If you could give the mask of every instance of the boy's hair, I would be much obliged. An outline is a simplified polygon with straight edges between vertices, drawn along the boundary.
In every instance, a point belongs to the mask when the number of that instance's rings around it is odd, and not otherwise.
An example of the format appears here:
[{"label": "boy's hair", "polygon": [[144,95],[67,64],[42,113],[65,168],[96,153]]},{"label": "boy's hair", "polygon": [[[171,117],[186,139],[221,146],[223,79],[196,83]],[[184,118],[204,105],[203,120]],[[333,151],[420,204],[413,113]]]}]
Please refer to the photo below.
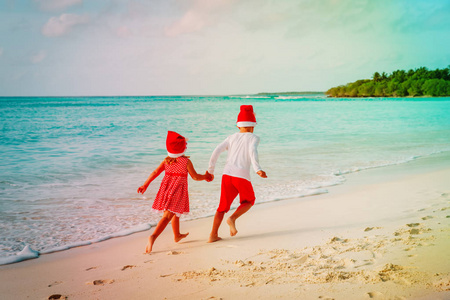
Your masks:
[{"label": "boy's hair", "polygon": [[[177,158],[173,158],[168,156],[164,159],[164,162],[170,165],[177,162]],[[189,156],[182,155],[181,157],[189,158]]]}]

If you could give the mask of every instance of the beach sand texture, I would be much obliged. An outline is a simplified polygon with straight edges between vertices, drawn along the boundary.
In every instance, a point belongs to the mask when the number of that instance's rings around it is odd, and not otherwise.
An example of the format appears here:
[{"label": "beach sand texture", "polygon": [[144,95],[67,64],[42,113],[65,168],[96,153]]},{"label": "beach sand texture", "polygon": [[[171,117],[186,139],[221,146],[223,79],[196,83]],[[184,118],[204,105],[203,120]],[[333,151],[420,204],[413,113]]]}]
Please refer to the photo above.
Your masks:
[{"label": "beach sand texture", "polygon": [[189,237],[178,244],[174,243],[171,231],[167,229],[156,242],[152,255],[143,254],[149,231],[52,254],[43,255],[38,259],[0,267],[0,287],[2,299],[404,299],[450,299],[450,165],[449,154],[444,153],[405,164],[370,170],[348,175],[346,184],[331,188],[329,194],[257,205],[237,222],[238,235],[230,238],[227,223],[222,224],[220,234],[223,240],[212,244],[206,243],[213,218],[200,219],[181,223],[182,231],[190,233]]}]

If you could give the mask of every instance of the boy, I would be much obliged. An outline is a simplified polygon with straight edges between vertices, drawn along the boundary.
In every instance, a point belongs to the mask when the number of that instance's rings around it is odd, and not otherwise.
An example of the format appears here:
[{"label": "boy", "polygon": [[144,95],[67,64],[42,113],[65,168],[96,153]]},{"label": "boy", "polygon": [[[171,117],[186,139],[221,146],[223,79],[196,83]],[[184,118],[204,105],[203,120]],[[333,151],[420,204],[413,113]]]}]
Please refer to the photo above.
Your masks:
[{"label": "boy", "polygon": [[251,105],[241,105],[236,125],[240,131],[228,137],[220,144],[215,149],[212,154],[207,172],[213,178],[215,165],[219,156],[223,151],[228,150],[227,160],[223,172],[221,187],[221,193],[219,206],[215,215],[212,230],[208,242],[210,243],[222,240],[218,235],[218,231],[225,214],[229,211],[232,203],[239,193],[240,199],[240,205],[232,215],[226,220],[230,228],[230,235],[235,236],[238,232],[235,226],[235,221],[252,207],[256,199],[250,179],[250,165],[252,165],[255,172],[263,178],[267,178],[266,174],[259,165],[257,148],[260,138],[253,133],[256,122],[255,114]]}]

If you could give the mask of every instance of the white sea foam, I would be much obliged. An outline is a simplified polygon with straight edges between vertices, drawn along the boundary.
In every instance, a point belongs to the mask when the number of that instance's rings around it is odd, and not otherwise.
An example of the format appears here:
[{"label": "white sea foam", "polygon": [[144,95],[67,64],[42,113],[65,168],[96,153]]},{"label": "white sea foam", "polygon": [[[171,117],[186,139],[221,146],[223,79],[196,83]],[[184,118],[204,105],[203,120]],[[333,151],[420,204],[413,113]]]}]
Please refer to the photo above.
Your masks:
[{"label": "white sea foam", "polygon": [[314,94],[308,95],[307,94],[305,95],[287,96],[278,96],[273,98],[276,100],[289,100],[306,99],[324,99],[327,97],[324,95],[318,95]]},{"label": "white sea foam", "polygon": [[243,99],[270,99],[273,97],[267,96],[251,95],[239,95],[235,96],[229,96],[230,98]]},{"label": "white sea foam", "polygon": [[122,230],[113,234],[108,235],[87,241],[82,241],[75,243],[69,244],[62,246],[57,247],[48,249],[48,250],[41,251],[41,254],[46,254],[61,251],[68,250],[68,249],[82,246],[91,245],[91,244],[100,242],[113,238],[126,236],[135,233],[142,231],[149,230],[152,226],[149,224],[141,224],[128,229]]},{"label": "white sea foam", "polygon": [[41,251],[40,252],[33,249],[30,245],[26,245],[22,250],[14,255],[4,257],[0,257],[0,265],[10,264],[20,262],[26,260],[37,258],[42,254],[47,254],[66,250],[77,247],[85,246],[104,241],[113,238],[126,236],[138,232],[147,230],[151,228],[151,224],[142,224],[132,228],[126,229],[115,233],[110,235],[105,236],[95,239],[87,241],[80,241],[75,243],[67,244],[60,246]]},{"label": "white sea foam", "polygon": [[446,152],[450,151],[450,148],[444,150],[434,151],[421,155],[410,156],[410,157],[393,161],[380,161],[369,163],[365,166],[353,167],[347,169],[334,171],[333,175],[341,176],[342,175],[358,172],[371,169],[378,168],[386,167],[396,165],[398,165],[411,162],[420,158],[435,155]]},{"label": "white sea foam", "polygon": [[39,257],[39,252],[32,249],[30,245],[26,245],[22,250],[14,255],[5,257],[0,257],[0,265],[10,264],[20,262],[26,260],[37,258]]}]

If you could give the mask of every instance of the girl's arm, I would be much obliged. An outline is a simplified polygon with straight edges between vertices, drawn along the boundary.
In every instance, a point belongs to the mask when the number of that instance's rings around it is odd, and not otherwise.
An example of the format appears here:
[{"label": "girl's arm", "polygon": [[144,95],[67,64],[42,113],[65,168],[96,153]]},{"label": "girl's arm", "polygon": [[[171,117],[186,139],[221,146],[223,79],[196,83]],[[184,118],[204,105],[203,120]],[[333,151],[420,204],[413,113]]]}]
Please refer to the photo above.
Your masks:
[{"label": "girl's arm", "polygon": [[192,178],[193,179],[197,181],[206,180],[207,178],[206,174],[198,174],[195,169],[191,161],[189,160],[188,159],[187,168],[189,173]]},{"label": "girl's arm", "polygon": [[138,188],[137,192],[143,194],[144,194],[148,187],[151,182],[160,175],[162,171],[164,171],[165,168],[164,164],[164,160],[149,176],[145,183],[140,187]]}]

